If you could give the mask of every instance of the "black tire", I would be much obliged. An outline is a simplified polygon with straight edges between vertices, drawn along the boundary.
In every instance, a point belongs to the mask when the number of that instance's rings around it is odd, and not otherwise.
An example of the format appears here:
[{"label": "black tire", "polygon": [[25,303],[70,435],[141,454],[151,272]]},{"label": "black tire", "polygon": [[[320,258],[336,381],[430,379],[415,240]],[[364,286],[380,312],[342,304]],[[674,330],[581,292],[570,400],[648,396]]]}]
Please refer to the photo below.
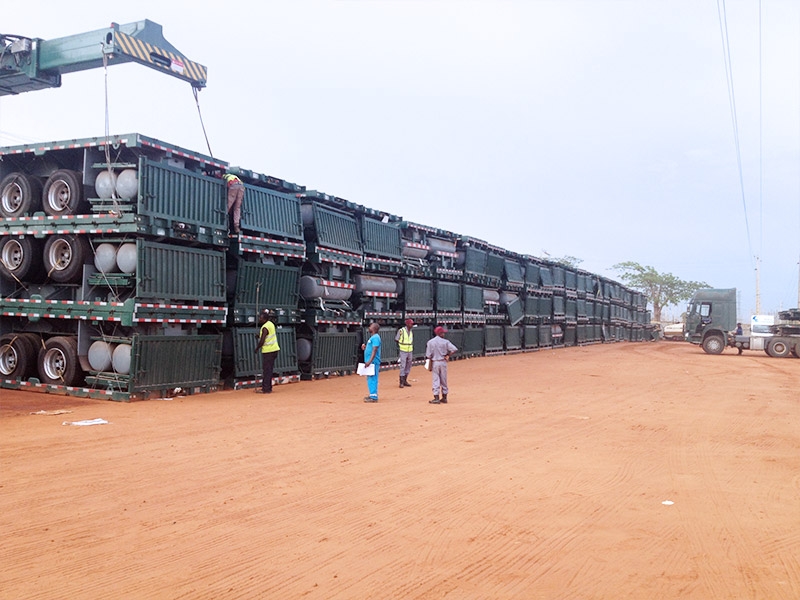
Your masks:
[{"label": "black tire", "polygon": [[716,335],[710,335],[704,339],[702,343],[702,347],[705,352],[709,354],[721,354],[725,347],[725,343],[724,339],[720,336]]},{"label": "black tire", "polygon": [[791,345],[786,339],[780,338],[774,338],[769,340],[766,347],[766,351],[771,357],[778,358],[785,358],[791,353]]},{"label": "black tire", "polygon": [[32,214],[37,211],[41,210],[42,188],[41,182],[35,177],[23,173],[15,172],[5,177],[0,184],[0,214],[5,218],[19,217]]},{"label": "black tire", "polygon": [[59,216],[79,214],[83,205],[83,187],[81,175],[75,171],[63,169],[54,172],[45,183],[42,195],[42,205],[45,213],[52,216]]},{"label": "black tire", "polygon": [[73,283],[80,282],[84,265],[91,256],[91,249],[88,241],[84,235],[53,235],[45,243],[43,253],[43,265],[47,277],[58,283]]},{"label": "black tire", "polygon": [[0,378],[5,379],[25,380],[36,374],[37,362],[36,346],[30,334],[18,334],[14,333],[0,337]]},{"label": "black tire", "polygon": [[18,238],[9,236],[0,240],[0,276],[6,279],[19,282],[40,282],[44,272],[42,264],[42,250],[41,241],[30,236],[25,236]]},{"label": "black tire", "polygon": [[83,378],[84,373],[80,366],[77,348],[77,341],[75,337],[63,337],[59,336],[48,339],[38,353],[38,371],[40,379],[44,383],[56,385],[74,386],[79,384]]}]

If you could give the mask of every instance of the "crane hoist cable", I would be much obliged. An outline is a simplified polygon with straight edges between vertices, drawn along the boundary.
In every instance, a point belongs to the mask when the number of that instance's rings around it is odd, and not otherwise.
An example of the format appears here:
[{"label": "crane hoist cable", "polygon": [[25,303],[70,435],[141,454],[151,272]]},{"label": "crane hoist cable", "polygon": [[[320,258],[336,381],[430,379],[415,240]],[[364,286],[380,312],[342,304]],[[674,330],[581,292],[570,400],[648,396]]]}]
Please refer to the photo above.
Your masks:
[{"label": "crane hoist cable", "polygon": [[209,141],[205,127],[200,107],[199,99],[198,88],[192,85],[192,90],[195,101],[197,108],[201,126],[206,143],[208,148],[210,158],[214,158],[213,153],[211,149]]},{"label": "crane hoist cable", "polygon": [[752,263],[754,256],[750,233],[750,229],[743,180],[743,173],[740,144],[738,122],[736,108],[730,47],[727,24],[727,17],[725,5],[725,0],[717,0],[718,13],[723,49],[723,57],[725,65],[726,78],[734,137],[735,149],[736,153],[740,187],[749,252]]}]

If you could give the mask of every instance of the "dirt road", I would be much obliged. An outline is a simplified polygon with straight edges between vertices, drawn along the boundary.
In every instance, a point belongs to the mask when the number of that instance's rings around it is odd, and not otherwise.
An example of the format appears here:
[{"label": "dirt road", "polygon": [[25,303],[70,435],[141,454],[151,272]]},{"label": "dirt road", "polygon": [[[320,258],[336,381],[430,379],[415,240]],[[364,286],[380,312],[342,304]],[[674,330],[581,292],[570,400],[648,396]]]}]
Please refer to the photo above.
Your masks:
[{"label": "dirt road", "polygon": [[[309,599],[798,599],[800,589],[800,359],[772,359],[761,353],[709,355],[686,343],[626,343],[451,362],[449,405],[429,406],[430,378],[420,366],[411,371],[412,388],[398,389],[396,370],[381,373],[379,404],[364,404],[365,380],[354,376],[277,387],[270,397],[243,391],[125,404],[0,390],[0,525],[0,598],[17,600],[62,598]],[[79,427],[61,424],[97,417],[109,424]],[[70,410],[61,415],[32,415],[37,410]]]}]

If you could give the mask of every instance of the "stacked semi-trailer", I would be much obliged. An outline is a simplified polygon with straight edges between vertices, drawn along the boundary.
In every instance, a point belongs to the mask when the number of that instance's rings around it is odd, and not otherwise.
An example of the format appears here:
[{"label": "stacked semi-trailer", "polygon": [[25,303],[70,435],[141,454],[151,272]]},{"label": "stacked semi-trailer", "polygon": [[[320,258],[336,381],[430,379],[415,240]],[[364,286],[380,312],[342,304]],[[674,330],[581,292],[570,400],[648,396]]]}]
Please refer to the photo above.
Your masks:
[{"label": "stacked semi-trailer", "polygon": [[[260,374],[258,356],[253,352],[258,312],[267,307],[275,314],[281,351],[275,372],[285,382],[353,371],[367,324],[381,322],[385,364],[396,358],[394,332],[408,316],[416,321],[415,358],[423,359],[424,345],[436,324],[445,324],[462,357],[623,340],[648,340],[649,316],[644,295],[598,275],[513,252],[478,239],[403,220],[397,216],[249,170],[139,134],[0,148],[0,378],[4,387],[25,387],[120,399],[258,385]],[[229,233],[225,185],[217,175],[223,171],[237,173],[246,187],[240,234]]]}]

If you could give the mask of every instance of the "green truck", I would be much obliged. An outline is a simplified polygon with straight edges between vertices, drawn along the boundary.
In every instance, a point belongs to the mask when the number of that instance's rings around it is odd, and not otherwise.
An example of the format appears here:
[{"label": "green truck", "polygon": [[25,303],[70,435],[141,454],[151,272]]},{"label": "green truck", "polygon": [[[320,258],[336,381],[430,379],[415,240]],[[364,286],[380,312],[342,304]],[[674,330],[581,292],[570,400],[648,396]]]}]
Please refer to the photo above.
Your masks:
[{"label": "green truck", "polygon": [[707,354],[721,354],[726,347],[736,348],[741,355],[741,350],[762,350],[772,357],[780,358],[789,356],[800,357],[800,309],[790,309],[779,313],[779,324],[771,326],[772,336],[736,335],[737,315],[736,289],[701,289],[696,292],[688,305],[685,332],[685,340],[700,345]]}]

